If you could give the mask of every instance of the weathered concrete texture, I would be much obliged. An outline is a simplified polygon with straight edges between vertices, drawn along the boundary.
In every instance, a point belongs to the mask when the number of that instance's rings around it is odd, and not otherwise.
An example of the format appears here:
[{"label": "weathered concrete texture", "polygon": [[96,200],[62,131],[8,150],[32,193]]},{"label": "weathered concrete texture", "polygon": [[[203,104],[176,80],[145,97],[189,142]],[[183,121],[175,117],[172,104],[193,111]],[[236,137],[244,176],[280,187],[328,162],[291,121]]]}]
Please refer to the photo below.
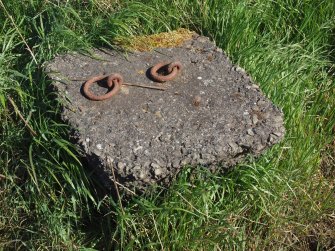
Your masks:
[{"label": "weathered concrete texture", "polygon": [[[283,115],[262,93],[259,88],[242,69],[232,64],[224,53],[205,37],[195,35],[193,39],[188,41],[181,47],[165,49],[161,48],[151,52],[136,52],[125,55],[112,51],[94,50],[95,57],[78,54],[69,54],[56,57],[46,68],[56,87],[60,98],[64,104],[63,117],[75,130],[76,139],[92,167],[100,171],[102,182],[109,187],[114,187],[112,167],[119,184],[131,190],[145,191],[147,186],[154,183],[168,185],[182,167],[187,164],[200,165],[211,168],[220,164],[221,168],[228,168],[240,161],[249,154],[257,156],[270,146],[278,142],[284,136]],[[160,91],[126,86],[122,87],[122,91],[110,100],[102,101],[90,101],[79,92],[85,79],[102,73],[119,73],[124,76],[125,82],[167,87],[167,91]],[[178,61],[184,65],[182,73],[175,80],[161,84],[155,83],[148,79],[146,73],[150,66],[162,61]],[[94,93],[105,92],[107,90],[95,84]]]}]

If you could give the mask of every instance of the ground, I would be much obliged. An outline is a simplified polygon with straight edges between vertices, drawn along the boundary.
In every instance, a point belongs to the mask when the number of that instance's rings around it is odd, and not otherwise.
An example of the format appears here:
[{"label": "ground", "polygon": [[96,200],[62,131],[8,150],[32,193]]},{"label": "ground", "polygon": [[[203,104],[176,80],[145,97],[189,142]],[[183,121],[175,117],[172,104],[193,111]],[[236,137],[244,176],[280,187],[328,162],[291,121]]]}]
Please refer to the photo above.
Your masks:
[{"label": "ground", "polygon": [[[0,56],[0,198],[0,247],[5,250],[139,250],[143,249],[156,250],[331,250],[334,246],[334,180],[332,174],[335,110],[334,79],[334,0],[297,1],[278,0],[274,1],[218,1],[185,0],[165,1],[158,0],[130,1],[51,1],[41,0],[25,1],[1,0],[0,5],[0,43],[2,52]],[[58,54],[73,50],[85,53],[92,47],[103,47],[117,49],[122,53],[127,53],[120,46],[120,38],[128,40],[137,35],[144,36],[185,28],[210,37],[225,51],[231,60],[247,70],[264,92],[285,113],[286,138],[258,160],[251,159],[224,175],[208,173],[201,168],[194,171],[186,167],[170,189],[156,187],[153,192],[143,197],[137,197],[123,204],[108,195],[96,178],[84,168],[83,162],[69,137],[70,129],[60,118],[60,107],[50,87],[51,82],[45,75],[43,65]]]}]

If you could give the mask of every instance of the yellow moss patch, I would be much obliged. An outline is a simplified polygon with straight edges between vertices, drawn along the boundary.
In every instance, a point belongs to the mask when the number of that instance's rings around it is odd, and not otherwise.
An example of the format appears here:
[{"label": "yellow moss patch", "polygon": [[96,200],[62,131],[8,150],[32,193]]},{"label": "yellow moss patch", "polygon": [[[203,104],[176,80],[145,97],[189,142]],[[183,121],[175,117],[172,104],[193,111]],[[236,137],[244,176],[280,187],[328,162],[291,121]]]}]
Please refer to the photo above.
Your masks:
[{"label": "yellow moss patch", "polygon": [[116,43],[126,50],[133,51],[150,51],[157,47],[164,48],[177,47],[183,44],[185,41],[190,40],[195,33],[187,29],[180,28],[180,29],[173,31],[169,32],[165,32],[152,35],[141,36],[137,36],[130,38],[117,38]]}]

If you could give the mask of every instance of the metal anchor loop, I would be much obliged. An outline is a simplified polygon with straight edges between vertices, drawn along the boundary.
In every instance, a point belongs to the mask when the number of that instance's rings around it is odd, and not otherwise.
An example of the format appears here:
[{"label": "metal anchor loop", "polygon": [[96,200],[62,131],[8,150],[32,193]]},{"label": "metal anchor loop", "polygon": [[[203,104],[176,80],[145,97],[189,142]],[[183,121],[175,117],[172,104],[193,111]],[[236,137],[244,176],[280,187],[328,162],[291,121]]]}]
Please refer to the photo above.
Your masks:
[{"label": "metal anchor loop", "polygon": [[[169,81],[175,78],[178,74],[181,71],[182,67],[181,63],[178,61],[177,62],[167,63],[165,62],[159,63],[154,66],[150,69],[150,74],[153,80],[157,81],[158,82],[164,82]],[[167,72],[167,75],[162,75],[158,73],[160,71],[165,68]]]},{"label": "metal anchor loop", "polygon": [[[101,75],[95,76],[86,81],[83,86],[83,92],[86,97],[91,100],[96,101],[100,101],[108,99],[118,93],[123,83],[123,77],[119,74],[113,74],[111,75]],[[97,95],[93,93],[90,89],[93,84],[107,78],[107,86],[111,89],[105,94],[101,95]]]}]

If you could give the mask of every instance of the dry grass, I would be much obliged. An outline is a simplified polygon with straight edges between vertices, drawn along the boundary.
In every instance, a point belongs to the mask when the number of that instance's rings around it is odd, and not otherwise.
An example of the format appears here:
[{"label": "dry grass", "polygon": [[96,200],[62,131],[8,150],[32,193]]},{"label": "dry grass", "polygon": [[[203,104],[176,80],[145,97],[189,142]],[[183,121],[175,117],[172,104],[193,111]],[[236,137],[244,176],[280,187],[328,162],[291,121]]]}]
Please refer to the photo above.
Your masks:
[{"label": "dry grass", "polygon": [[330,182],[334,184],[335,182],[335,139],[334,137],[334,141],[326,147],[326,148],[323,153],[322,161],[320,166],[323,175],[330,180]]},{"label": "dry grass", "polygon": [[100,1],[96,1],[95,4],[96,8],[101,12],[111,12],[115,11],[118,7],[120,4],[121,6],[120,0],[98,0]]}]

